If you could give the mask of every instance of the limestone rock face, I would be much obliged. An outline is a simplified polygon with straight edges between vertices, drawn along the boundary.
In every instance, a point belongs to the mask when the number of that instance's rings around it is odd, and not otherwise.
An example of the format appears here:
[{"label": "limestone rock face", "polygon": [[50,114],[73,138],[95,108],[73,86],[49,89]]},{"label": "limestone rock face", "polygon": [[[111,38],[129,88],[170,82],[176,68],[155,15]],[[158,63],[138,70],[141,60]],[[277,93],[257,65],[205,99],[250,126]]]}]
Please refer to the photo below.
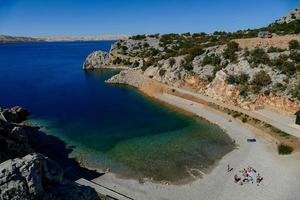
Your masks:
[{"label": "limestone rock face", "polygon": [[275,22],[281,24],[285,23],[289,23],[295,20],[299,20],[300,18],[300,8],[296,8],[286,16],[281,19],[280,19]]},{"label": "limestone rock face", "polygon": [[47,158],[39,154],[30,154],[20,159],[18,158],[12,160],[8,160],[0,164],[0,199],[4,200],[31,199],[36,199],[42,196],[44,192],[43,184],[48,183],[60,184],[62,179],[63,173],[62,169],[57,166],[54,162]]},{"label": "limestone rock face", "polygon": [[103,66],[108,65],[109,65],[110,58],[109,60],[109,54],[105,52],[101,51],[96,51],[88,55],[88,56],[85,61],[83,67],[83,69],[90,70],[103,67]]},{"label": "limestone rock face", "polygon": [[86,186],[82,186],[74,183],[63,184],[63,170],[52,160],[40,154],[33,153],[35,154],[30,154],[22,158],[17,158],[12,160],[8,160],[0,164],[0,200],[37,200],[39,199],[48,200],[101,200],[100,199],[94,189]]},{"label": "limestone rock face", "polygon": [[227,75],[223,70],[216,72],[216,76],[214,80],[207,86],[206,95],[207,95],[217,100],[224,102],[228,102],[236,104],[239,99],[239,90],[233,85],[228,85],[226,82]]}]

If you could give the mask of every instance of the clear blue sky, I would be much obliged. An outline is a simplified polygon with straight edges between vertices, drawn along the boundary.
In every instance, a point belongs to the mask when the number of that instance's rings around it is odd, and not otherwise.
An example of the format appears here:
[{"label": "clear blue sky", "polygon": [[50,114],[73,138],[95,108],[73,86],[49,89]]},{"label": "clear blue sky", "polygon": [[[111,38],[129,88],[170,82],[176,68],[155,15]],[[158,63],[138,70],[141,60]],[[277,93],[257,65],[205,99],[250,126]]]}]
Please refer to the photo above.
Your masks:
[{"label": "clear blue sky", "polygon": [[0,34],[4,34],[20,36],[76,36],[85,35],[118,34],[161,33],[179,32],[212,32],[216,30],[223,31],[234,31],[240,29],[253,28],[266,25],[286,14],[292,9],[300,5],[300,0],[202,0],[108,0],[4,0],[0,0]]}]

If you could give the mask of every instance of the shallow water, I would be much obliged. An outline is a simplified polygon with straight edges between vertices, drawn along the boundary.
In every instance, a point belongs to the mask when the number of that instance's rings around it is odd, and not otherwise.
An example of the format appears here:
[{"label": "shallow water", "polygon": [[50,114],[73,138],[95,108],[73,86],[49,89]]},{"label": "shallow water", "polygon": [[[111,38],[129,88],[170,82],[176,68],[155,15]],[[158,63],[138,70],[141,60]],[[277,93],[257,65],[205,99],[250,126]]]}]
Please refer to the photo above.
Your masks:
[{"label": "shallow water", "polygon": [[184,180],[190,177],[190,169],[204,169],[210,166],[233,148],[229,137],[219,128],[201,119],[184,114],[149,99],[136,90],[125,86],[106,85],[104,81],[116,73],[116,70],[103,70],[91,72],[84,72],[81,67],[85,58],[90,52],[100,49],[108,51],[113,41],[107,42],[72,42],[50,43],[25,43],[0,45],[0,89],[1,93],[0,106],[5,107],[17,105],[23,106],[31,111],[31,121],[42,125],[47,133],[59,137],[68,144],[75,146],[72,155],[84,161],[88,165],[94,167],[108,168],[122,176],[139,178],[144,177],[151,177],[155,180],[163,180],[175,182]]}]

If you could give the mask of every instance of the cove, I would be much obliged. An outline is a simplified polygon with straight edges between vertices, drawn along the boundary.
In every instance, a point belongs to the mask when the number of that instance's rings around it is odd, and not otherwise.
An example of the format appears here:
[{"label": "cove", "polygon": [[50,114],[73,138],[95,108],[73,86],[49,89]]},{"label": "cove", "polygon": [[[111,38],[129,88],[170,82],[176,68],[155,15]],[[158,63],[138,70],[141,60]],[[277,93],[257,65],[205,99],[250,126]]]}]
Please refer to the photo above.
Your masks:
[{"label": "cove", "polygon": [[123,86],[107,85],[104,81],[119,72],[115,70],[101,70],[90,72],[82,71],[82,64],[86,56],[93,51],[100,50],[108,51],[113,41],[104,41],[102,42],[72,42],[32,43],[4,44],[0,45],[0,89],[1,93],[0,102],[1,107],[8,107],[19,105],[31,111],[31,121],[42,126],[47,133],[57,137],[64,141],[73,148],[72,156],[82,160],[87,166],[104,169],[109,168],[121,177],[130,178],[152,178],[156,181],[183,182],[201,174],[199,170],[203,171],[207,170],[224,155],[233,149],[230,138],[218,127],[198,118],[177,111],[172,108],[158,103],[146,97],[138,91],[130,87]]}]

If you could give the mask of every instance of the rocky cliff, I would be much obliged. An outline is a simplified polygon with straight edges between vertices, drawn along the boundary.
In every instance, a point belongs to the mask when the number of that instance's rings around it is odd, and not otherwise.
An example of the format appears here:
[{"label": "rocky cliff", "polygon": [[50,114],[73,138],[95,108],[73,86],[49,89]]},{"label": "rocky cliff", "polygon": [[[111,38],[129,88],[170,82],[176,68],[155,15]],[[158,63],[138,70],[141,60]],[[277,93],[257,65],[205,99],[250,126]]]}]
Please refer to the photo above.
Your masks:
[{"label": "rocky cliff", "polygon": [[295,9],[286,16],[285,16],[282,18],[276,21],[276,23],[282,24],[285,23],[289,23],[293,21],[298,20],[300,19],[300,8],[295,8]]},{"label": "rocky cliff", "polygon": [[[41,154],[36,152],[35,146],[31,146],[32,137],[39,137],[36,134],[36,129],[37,128],[21,124],[26,119],[29,114],[29,112],[22,108],[18,107],[14,107],[10,109],[0,109],[0,200],[36,200],[41,199],[48,200],[52,199],[63,200],[73,199],[82,200],[96,200],[100,199],[95,191],[91,188],[79,185],[69,180],[64,177],[64,170],[53,160]],[[43,145],[40,140],[40,145]]]},{"label": "rocky cliff", "polygon": [[[293,115],[300,107],[300,35],[286,35],[289,33],[296,33],[300,28],[300,21],[298,18],[299,9],[295,9],[285,20],[289,21],[293,18],[293,27],[283,24],[271,25],[267,27],[255,30],[240,31],[232,33],[220,32],[215,32],[212,36],[204,33],[194,34],[186,33],[182,34],[148,35],[141,35],[133,36],[127,40],[115,42],[112,47],[109,53],[101,52],[95,52],[89,55],[84,65],[84,69],[89,69],[100,68],[104,66],[128,66],[146,77],[158,82],[174,87],[185,88],[208,96],[226,103],[236,105],[249,110],[261,107],[268,106]],[[257,33],[264,30],[270,30],[284,35],[265,39],[256,37]],[[120,76],[114,82],[123,78],[128,76]]]}]

